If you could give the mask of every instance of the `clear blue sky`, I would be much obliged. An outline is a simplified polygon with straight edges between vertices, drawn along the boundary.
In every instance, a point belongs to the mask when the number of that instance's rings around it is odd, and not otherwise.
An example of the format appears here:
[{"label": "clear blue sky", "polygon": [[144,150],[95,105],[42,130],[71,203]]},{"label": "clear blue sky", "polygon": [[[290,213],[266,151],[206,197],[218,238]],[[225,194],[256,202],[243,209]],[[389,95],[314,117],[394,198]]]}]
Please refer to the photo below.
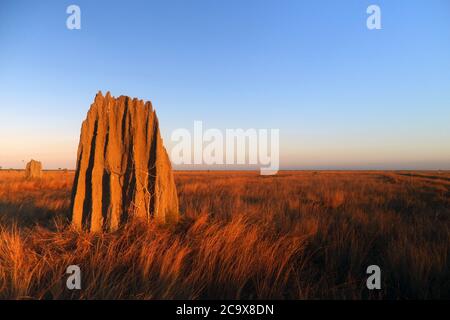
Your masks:
[{"label": "clear blue sky", "polygon": [[[151,100],[157,110],[166,144],[170,147],[171,130],[182,127],[192,129],[194,120],[203,120],[205,128],[279,128],[281,139],[281,164],[283,168],[450,169],[450,2],[446,0],[376,0],[282,1],[249,0],[71,1],[2,1],[0,8],[0,166],[22,168],[26,159],[35,158],[42,160],[47,168],[74,167],[81,123],[97,91],[108,91],[117,96],[122,94]],[[382,30],[369,31],[366,27],[366,8],[371,4],[380,5],[382,12]],[[68,30],[66,9],[72,3],[81,7],[81,30]]]}]

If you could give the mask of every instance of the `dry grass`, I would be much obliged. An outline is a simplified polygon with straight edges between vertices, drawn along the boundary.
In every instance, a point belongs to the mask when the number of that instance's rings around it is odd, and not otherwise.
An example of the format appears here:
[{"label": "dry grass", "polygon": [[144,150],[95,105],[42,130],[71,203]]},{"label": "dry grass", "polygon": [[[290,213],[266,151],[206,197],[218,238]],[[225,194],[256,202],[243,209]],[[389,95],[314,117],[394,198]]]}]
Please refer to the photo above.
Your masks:
[{"label": "dry grass", "polygon": [[[176,177],[183,220],[175,227],[132,224],[113,234],[93,235],[71,231],[68,227],[70,190],[74,173],[46,172],[41,180],[29,181],[22,178],[23,172],[2,172],[0,176],[0,298],[107,299],[203,298],[346,299],[409,299],[450,298],[450,172],[284,172],[275,177],[261,177],[251,172],[177,172]],[[65,286],[65,268],[71,264],[78,264],[82,271],[82,291],[68,291]],[[373,263],[382,268],[382,290],[374,292],[366,290],[366,267]]]}]

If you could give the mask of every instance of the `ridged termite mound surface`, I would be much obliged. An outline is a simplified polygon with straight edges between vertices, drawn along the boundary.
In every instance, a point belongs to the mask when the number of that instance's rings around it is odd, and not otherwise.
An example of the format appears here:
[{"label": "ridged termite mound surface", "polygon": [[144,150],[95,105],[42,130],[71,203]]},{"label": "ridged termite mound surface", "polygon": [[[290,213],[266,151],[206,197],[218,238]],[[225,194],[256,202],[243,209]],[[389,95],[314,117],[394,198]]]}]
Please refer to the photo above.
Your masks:
[{"label": "ridged termite mound surface", "polygon": [[42,166],[41,162],[33,160],[31,160],[31,161],[27,163],[25,171],[25,177],[28,179],[41,178],[42,176]]},{"label": "ridged termite mound surface", "polygon": [[82,125],[77,160],[77,165],[72,196],[72,225],[77,229],[84,229],[94,232],[115,230],[131,219],[137,218],[149,222],[170,223],[178,221],[178,199],[171,164],[160,134],[158,119],[150,102],[124,96],[116,98],[107,93],[105,97],[99,92],[89,110],[86,119]]}]

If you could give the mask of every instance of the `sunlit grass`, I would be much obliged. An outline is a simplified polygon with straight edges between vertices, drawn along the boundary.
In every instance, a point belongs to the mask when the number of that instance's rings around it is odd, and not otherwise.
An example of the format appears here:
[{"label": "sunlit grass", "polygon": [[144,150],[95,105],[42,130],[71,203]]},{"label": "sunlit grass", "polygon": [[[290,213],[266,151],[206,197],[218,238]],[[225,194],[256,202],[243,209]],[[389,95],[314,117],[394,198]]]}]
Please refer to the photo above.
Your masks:
[{"label": "sunlit grass", "polygon": [[[71,186],[74,173],[45,172],[43,179],[30,181],[23,178],[23,172],[1,171],[0,179],[0,298],[15,299],[147,299],[200,298],[349,299],[450,298],[450,174],[433,172],[284,172],[274,177],[262,177],[252,172],[175,172],[183,220],[176,226],[170,227],[132,223],[114,233],[97,235],[74,231],[69,228]],[[373,263],[382,268],[382,291],[370,292],[366,287],[366,267]],[[67,265],[78,264],[82,271],[82,291],[69,291],[65,286]]]}]

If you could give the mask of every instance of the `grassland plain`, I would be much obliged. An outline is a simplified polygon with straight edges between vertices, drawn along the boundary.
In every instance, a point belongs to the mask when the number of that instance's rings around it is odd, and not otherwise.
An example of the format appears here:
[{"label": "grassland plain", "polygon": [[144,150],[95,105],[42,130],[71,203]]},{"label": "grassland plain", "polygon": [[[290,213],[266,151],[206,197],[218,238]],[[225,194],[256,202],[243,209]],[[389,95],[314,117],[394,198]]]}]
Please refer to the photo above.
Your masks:
[{"label": "grassland plain", "polygon": [[[450,172],[426,171],[285,171],[276,176],[264,177],[254,172],[176,171],[175,176],[183,219],[175,226],[161,226],[132,223],[115,232],[96,235],[70,230],[70,198],[74,173],[69,171],[46,171],[41,179],[26,180],[22,171],[0,171],[0,299],[210,299],[214,298],[285,299],[450,299]],[[72,264],[80,265],[82,272],[82,290],[69,291],[66,287],[66,267]],[[366,267],[373,264],[380,265],[382,272],[382,290],[369,291],[366,286]]]}]

